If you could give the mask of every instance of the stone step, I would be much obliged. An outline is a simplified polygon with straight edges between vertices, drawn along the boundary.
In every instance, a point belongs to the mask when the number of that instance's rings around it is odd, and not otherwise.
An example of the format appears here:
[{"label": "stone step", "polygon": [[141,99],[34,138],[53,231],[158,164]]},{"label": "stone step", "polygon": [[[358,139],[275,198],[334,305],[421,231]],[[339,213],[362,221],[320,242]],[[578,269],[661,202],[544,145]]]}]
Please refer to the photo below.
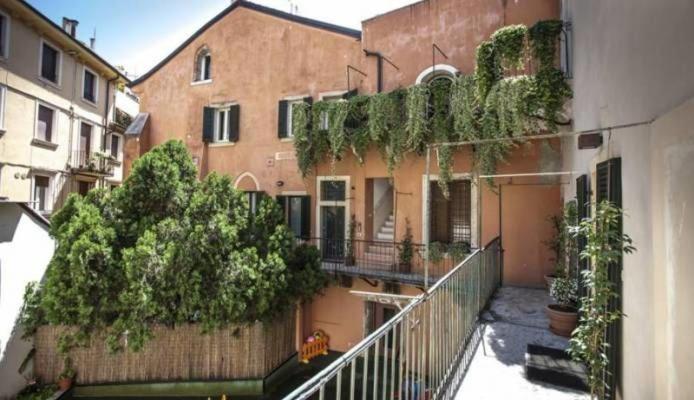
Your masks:
[{"label": "stone step", "polygon": [[[373,244],[368,246],[367,253],[382,254],[386,254],[391,255],[395,252],[394,246],[390,245],[373,245]],[[388,242],[383,242],[386,243]]]},{"label": "stone step", "polygon": [[382,233],[393,234],[394,230],[395,229],[391,226],[389,226],[385,225],[381,227],[380,232]]},{"label": "stone step", "polygon": [[572,360],[568,353],[564,350],[546,347],[532,344],[528,344],[525,359],[526,377],[530,380],[569,388],[581,391],[588,391],[587,380],[585,367],[581,364]]},{"label": "stone step", "polygon": [[383,226],[388,227],[393,227],[394,225],[394,221],[390,220],[386,220],[383,225]]},{"label": "stone step", "polygon": [[391,234],[382,233],[381,232],[377,233],[377,239],[385,241],[392,241],[394,240],[394,236],[391,232]]}]

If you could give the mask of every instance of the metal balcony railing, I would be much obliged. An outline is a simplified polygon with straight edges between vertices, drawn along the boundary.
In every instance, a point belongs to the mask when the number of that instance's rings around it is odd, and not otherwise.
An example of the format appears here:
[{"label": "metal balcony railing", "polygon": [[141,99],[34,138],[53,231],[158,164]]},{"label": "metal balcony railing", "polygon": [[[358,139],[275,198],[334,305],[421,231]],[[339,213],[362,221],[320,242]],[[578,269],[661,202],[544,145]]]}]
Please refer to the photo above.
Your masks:
[{"label": "metal balcony railing", "polygon": [[428,291],[414,299],[395,316],[327,367],[284,398],[284,400],[323,399],[393,399],[404,400],[443,399],[453,398],[471,358],[471,352],[479,341],[478,316],[500,283],[501,273],[501,260],[500,243],[498,237],[483,248],[475,251],[431,287]]},{"label": "metal balcony railing", "polygon": [[79,173],[88,175],[111,176],[114,172],[114,167],[113,160],[109,157],[95,152],[83,150],[78,150],[73,152],[72,158],[70,164],[71,169],[75,173]]},{"label": "metal balcony railing", "polygon": [[[304,241],[319,247],[321,253],[323,269],[330,272],[421,286],[431,286],[449,271],[467,255],[464,251],[443,253],[439,251],[436,259],[430,259],[427,276],[425,265],[425,244],[411,243],[411,256],[408,263],[402,256],[407,249],[404,243],[377,241],[338,239],[312,238]],[[424,285],[427,278],[428,284]]]}]

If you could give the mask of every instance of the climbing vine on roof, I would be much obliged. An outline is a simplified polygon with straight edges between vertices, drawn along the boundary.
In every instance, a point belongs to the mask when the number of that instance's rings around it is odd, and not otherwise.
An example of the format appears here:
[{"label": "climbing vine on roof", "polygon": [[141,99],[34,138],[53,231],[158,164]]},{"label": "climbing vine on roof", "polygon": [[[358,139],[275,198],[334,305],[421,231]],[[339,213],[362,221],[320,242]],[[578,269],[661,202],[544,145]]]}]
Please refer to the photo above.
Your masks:
[{"label": "climbing vine on roof", "polygon": [[[457,76],[452,81],[441,78],[388,93],[380,93],[369,96],[362,95],[335,102],[317,102],[311,107],[294,107],[294,141],[300,170],[305,176],[328,155],[333,163],[342,159],[345,151],[351,150],[360,163],[364,163],[364,156],[370,145],[376,145],[391,174],[408,153],[422,155],[428,146],[446,142],[509,138],[513,140],[477,144],[474,149],[474,169],[481,174],[490,176],[524,135],[541,131],[556,132],[559,125],[568,123],[562,115],[565,102],[573,95],[563,72],[556,67],[557,46],[563,26],[561,21],[549,20],[539,22],[529,28],[523,25],[513,25],[500,28],[476,49],[476,66],[473,74]],[[444,194],[448,194],[447,186],[452,178],[453,156],[454,149],[449,146],[436,146],[436,153],[439,170],[439,183]],[[327,130],[324,122],[327,117]]]}]

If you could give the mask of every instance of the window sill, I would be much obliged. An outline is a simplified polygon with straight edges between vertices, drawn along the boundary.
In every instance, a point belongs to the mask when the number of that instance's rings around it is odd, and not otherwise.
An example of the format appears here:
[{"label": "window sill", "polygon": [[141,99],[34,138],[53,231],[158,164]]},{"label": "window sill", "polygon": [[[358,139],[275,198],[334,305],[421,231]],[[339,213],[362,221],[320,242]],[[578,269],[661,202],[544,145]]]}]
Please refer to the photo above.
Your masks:
[{"label": "window sill", "polygon": [[281,137],[280,142],[293,142],[294,140],[294,138],[292,137],[288,137],[284,138],[282,138]]},{"label": "window sill", "polygon": [[191,82],[191,86],[195,86],[202,85],[210,84],[212,83],[212,79],[208,79],[208,80],[195,81]]},{"label": "window sill", "polygon": [[213,143],[209,143],[209,147],[213,148],[216,147],[228,147],[235,146],[236,144],[236,142],[211,142]]},{"label": "window sill", "polygon": [[61,85],[58,83],[52,81],[39,75],[39,81],[43,83],[56,89],[61,89]]},{"label": "window sill", "polygon": [[81,98],[82,102],[83,102],[95,108],[99,107],[98,106],[96,103],[86,98],[83,97]]},{"label": "window sill", "polygon": [[58,148],[58,144],[51,142],[50,142],[36,138],[32,138],[31,144],[38,147],[42,147],[51,150],[55,150]]}]

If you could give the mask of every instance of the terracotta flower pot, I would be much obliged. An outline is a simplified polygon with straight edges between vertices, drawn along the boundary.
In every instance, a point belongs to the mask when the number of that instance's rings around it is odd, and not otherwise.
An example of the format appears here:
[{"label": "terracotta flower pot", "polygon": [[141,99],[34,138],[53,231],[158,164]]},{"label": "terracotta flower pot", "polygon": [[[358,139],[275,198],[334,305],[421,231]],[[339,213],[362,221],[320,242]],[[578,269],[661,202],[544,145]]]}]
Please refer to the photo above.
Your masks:
[{"label": "terracotta flower pot", "polygon": [[562,306],[557,304],[551,304],[546,307],[547,314],[550,322],[549,327],[551,332],[557,335],[565,337],[570,337],[572,332],[576,328],[578,317],[576,308]]},{"label": "terracotta flower pot", "polygon": [[557,277],[555,274],[548,274],[544,276],[544,277],[546,284],[546,288],[549,290],[551,288],[552,284]]},{"label": "terracotta flower pot", "polygon": [[70,389],[72,386],[73,382],[73,378],[60,378],[57,383],[59,390],[65,391]]}]

